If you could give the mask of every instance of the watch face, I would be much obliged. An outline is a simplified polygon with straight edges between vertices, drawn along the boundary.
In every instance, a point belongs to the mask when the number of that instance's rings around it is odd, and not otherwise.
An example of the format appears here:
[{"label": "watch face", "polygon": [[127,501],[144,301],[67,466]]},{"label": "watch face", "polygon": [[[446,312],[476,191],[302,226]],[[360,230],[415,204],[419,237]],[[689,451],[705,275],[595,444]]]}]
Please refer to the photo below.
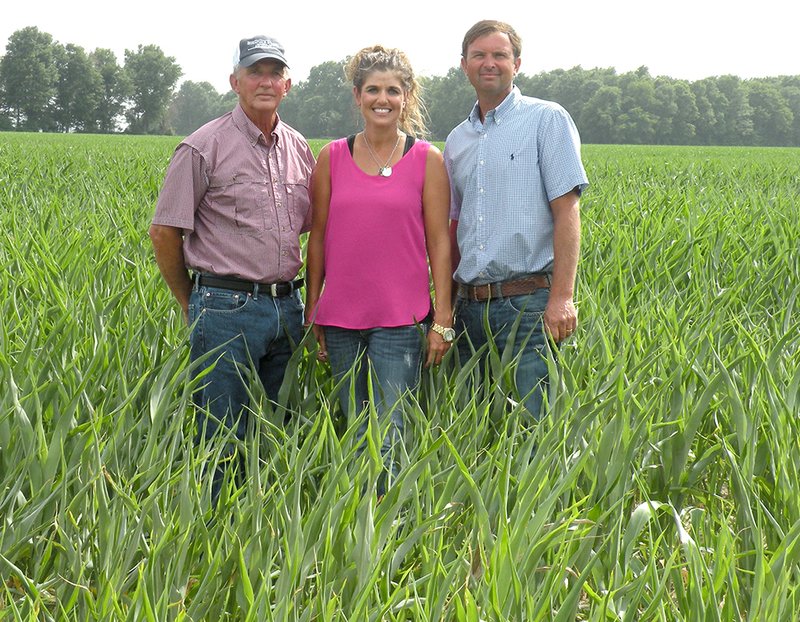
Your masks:
[{"label": "watch face", "polygon": [[431,330],[441,335],[444,341],[449,343],[455,340],[456,334],[455,330],[451,327],[444,327],[435,323],[431,324]]}]

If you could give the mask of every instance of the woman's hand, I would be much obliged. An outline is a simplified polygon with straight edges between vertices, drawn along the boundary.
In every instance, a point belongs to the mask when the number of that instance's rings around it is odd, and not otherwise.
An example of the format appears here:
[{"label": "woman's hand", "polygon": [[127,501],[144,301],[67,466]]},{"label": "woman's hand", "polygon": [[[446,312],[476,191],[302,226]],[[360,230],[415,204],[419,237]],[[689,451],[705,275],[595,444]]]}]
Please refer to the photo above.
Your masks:
[{"label": "woman's hand", "polygon": [[312,323],[311,328],[313,333],[318,343],[317,358],[319,361],[326,362],[328,361],[328,356],[324,331],[323,327]]},{"label": "woman's hand", "polygon": [[429,329],[427,335],[427,356],[425,364],[426,369],[432,365],[439,365],[443,357],[451,347],[450,343],[444,341],[444,338],[438,333]]}]

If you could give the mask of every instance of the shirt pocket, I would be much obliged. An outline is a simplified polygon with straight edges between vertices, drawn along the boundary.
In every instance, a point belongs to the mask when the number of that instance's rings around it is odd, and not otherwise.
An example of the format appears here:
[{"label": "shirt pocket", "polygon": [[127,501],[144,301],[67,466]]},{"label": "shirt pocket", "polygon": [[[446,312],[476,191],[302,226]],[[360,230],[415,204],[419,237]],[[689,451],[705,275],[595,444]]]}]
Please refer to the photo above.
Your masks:
[{"label": "shirt pocket", "polygon": [[516,179],[518,175],[523,174],[531,175],[537,168],[539,159],[535,144],[525,140],[513,140],[504,144],[502,151],[498,150],[492,154],[490,170],[499,179],[503,180],[503,185]]},{"label": "shirt pocket", "polygon": [[211,180],[208,192],[211,196],[210,201],[214,214],[214,224],[221,231],[229,233],[252,236],[261,234],[271,226],[269,208],[271,204],[271,189],[265,180],[255,179],[249,176],[236,174],[226,178]]},{"label": "shirt pocket", "polygon": [[295,182],[287,182],[285,186],[290,224],[293,231],[299,232],[308,228],[303,226],[310,223],[310,194],[307,180],[300,180]]}]

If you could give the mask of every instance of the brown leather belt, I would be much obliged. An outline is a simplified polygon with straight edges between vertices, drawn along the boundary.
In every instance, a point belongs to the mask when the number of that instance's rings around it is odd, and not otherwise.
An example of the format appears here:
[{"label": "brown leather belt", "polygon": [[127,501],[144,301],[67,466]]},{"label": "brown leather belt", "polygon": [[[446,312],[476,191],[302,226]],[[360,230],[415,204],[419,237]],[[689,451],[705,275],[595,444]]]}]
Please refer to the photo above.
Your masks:
[{"label": "brown leather belt", "polygon": [[458,289],[458,296],[465,299],[475,301],[482,301],[511,296],[530,294],[537,290],[550,287],[550,275],[541,273],[518,279],[475,286],[459,284]]}]

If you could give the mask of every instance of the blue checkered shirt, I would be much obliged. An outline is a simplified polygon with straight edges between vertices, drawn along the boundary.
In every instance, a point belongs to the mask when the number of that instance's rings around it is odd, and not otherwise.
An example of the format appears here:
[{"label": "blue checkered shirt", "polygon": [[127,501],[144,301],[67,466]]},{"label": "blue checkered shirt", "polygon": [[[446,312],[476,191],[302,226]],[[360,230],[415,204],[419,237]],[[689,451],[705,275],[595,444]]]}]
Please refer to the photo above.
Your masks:
[{"label": "blue checkered shirt", "polygon": [[558,104],[522,95],[516,86],[496,109],[488,112],[482,124],[477,102],[467,119],[455,128],[447,138],[444,155],[451,183],[451,219],[458,221],[457,236],[461,259],[455,274],[457,282],[476,285],[508,280],[539,272],[551,272],[553,262],[553,221],[549,202],[577,188],[581,193],[589,184],[580,156],[580,139],[576,126],[567,111]]}]

